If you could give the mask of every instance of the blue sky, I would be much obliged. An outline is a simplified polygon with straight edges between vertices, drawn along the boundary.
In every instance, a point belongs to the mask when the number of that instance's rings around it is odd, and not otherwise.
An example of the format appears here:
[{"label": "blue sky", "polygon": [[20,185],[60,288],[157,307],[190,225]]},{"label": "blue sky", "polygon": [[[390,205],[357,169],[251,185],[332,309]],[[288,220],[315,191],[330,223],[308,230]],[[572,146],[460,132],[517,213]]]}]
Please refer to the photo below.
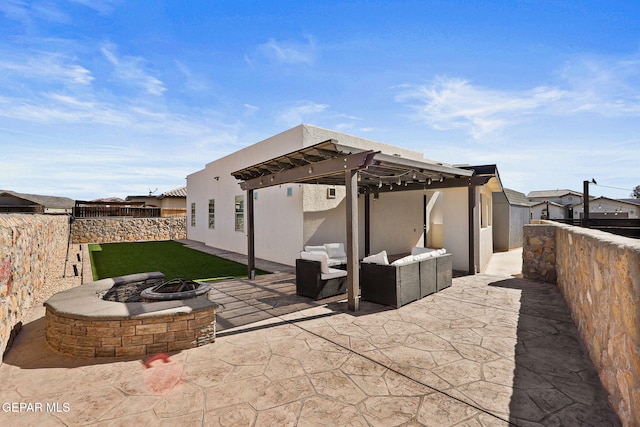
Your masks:
[{"label": "blue sky", "polygon": [[497,164],[504,186],[523,192],[562,188],[582,191],[582,180],[595,178],[600,185],[591,188],[592,194],[624,199],[640,181],[640,3],[636,1],[325,1],[40,0],[1,0],[0,5],[0,189],[84,199],[158,193],[186,184],[185,177],[224,155],[302,123],[306,123],[420,151],[428,158],[450,163]]}]

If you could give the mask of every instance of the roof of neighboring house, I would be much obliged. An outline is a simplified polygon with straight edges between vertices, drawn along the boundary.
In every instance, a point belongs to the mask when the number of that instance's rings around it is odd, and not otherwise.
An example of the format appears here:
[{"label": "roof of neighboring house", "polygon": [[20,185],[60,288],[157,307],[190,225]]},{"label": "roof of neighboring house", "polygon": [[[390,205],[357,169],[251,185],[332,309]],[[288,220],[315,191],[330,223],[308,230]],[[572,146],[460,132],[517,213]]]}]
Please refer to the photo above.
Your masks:
[{"label": "roof of neighboring house", "polygon": [[510,205],[525,206],[531,206],[532,203],[528,200],[525,194],[508,188],[504,188],[504,193]]},{"label": "roof of neighboring house", "polygon": [[105,202],[116,203],[120,203],[124,202],[124,200],[120,198],[116,197],[113,197],[109,198],[101,198],[89,201],[92,202],[102,203]]},{"label": "roof of neighboring house", "polygon": [[72,209],[75,205],[75,200],[65,197],[38,195],[19,193],[13,191],[7,190],[0,190],[0,195],[8,195],[23,199],[31,202],[35,204],[43,206],[47,208],[60,209]]},{"label": "roof of neighboring house", "polygon": [[582,196],[583,193],[567,189],[558,189],[556,190],[550,190],[532,191],[527,194],[527,198],[548,198],[561,197],[568,194]]},{"label": "roof of neighboring house", "polygon": [[616,200],[622,201],[633,204],[638,205],[640,205],[640,198],[627,198],[623,199],[618,199]]},{"label": "roof of neighboring house", "polygon": [[136,199],[144,198],[147,199],[152,199],[175,198],[187,198],[187,186],[183,186],[165,192],[161,194],[156,196],[151,194],[147,195],[127,196],[126,199],[128,201],[135,198]]},{"label": "roof of neighboring house", "polygon": [[567,206],[553,202],[549,202],[543,201],[544,202],[540,202],[532,204],[531,207],[546,206],[553,206],[561,208],[567,208]]},{"label": "roof of neighboring house", "polygon": [[170,197],[174,197],[178,198],[187,197],[187,186],[183,186],[163,193],[158,197],[161,198]]}]

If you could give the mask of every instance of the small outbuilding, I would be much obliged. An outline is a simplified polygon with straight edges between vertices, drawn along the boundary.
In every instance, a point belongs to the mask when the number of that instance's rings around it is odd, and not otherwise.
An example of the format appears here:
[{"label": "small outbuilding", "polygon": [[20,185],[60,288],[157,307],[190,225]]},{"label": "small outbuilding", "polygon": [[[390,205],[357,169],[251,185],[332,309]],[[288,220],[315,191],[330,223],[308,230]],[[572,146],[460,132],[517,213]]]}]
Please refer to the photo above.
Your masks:
[{"label": "small outbuilding", "polygon": [[523,226],[530,223],[531,213],[531,204],[525,194],[508,188],[504,188],[503,192],[494,193],[493,198],[493,235],[494,251],[506,251],[523,246]]}]

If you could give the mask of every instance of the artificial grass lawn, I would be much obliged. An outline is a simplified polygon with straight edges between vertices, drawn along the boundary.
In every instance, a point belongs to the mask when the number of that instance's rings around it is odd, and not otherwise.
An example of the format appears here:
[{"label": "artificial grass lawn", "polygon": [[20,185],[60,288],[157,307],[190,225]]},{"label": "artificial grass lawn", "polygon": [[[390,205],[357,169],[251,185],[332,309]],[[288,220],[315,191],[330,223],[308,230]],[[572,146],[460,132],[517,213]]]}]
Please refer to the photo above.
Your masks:
[{"label": "artificial grass lawn", "polygon": [[[89,248],[94,280],[137,273],[160,271],[165,275],[165,280],[176,278],[184,278],[194,280],[208,281],[242,277],[247,277],[247,266],[239,263],[208,254],[189,248],[178,242],[172,241],[156,241],[152,242],[135,242],[100,244],[90,244]],[[263,271],[256,270],[256,274],[267,274]]]}]

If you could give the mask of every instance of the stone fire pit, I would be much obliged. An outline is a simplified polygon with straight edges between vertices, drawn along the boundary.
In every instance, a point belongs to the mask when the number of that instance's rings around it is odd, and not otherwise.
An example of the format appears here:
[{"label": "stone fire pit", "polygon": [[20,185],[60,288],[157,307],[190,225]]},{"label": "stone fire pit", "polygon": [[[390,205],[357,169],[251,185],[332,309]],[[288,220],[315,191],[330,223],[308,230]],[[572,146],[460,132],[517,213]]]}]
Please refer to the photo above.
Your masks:
[{"label": "stone fire pit", "polygon": [[203,285],[198,294],[185,299],[164,300],[152,302],[143,301],[140,295],[143,289],[157,286],[163,282],[164,275],[158,271],[105,279],[79,286],[54,295],[44,303],[46,310],[46,339],[50,346],[60,352],[80,357],[139,356],[181,350],[215,342],[215,315],[218,305],[207,299],[208,285]]}]

